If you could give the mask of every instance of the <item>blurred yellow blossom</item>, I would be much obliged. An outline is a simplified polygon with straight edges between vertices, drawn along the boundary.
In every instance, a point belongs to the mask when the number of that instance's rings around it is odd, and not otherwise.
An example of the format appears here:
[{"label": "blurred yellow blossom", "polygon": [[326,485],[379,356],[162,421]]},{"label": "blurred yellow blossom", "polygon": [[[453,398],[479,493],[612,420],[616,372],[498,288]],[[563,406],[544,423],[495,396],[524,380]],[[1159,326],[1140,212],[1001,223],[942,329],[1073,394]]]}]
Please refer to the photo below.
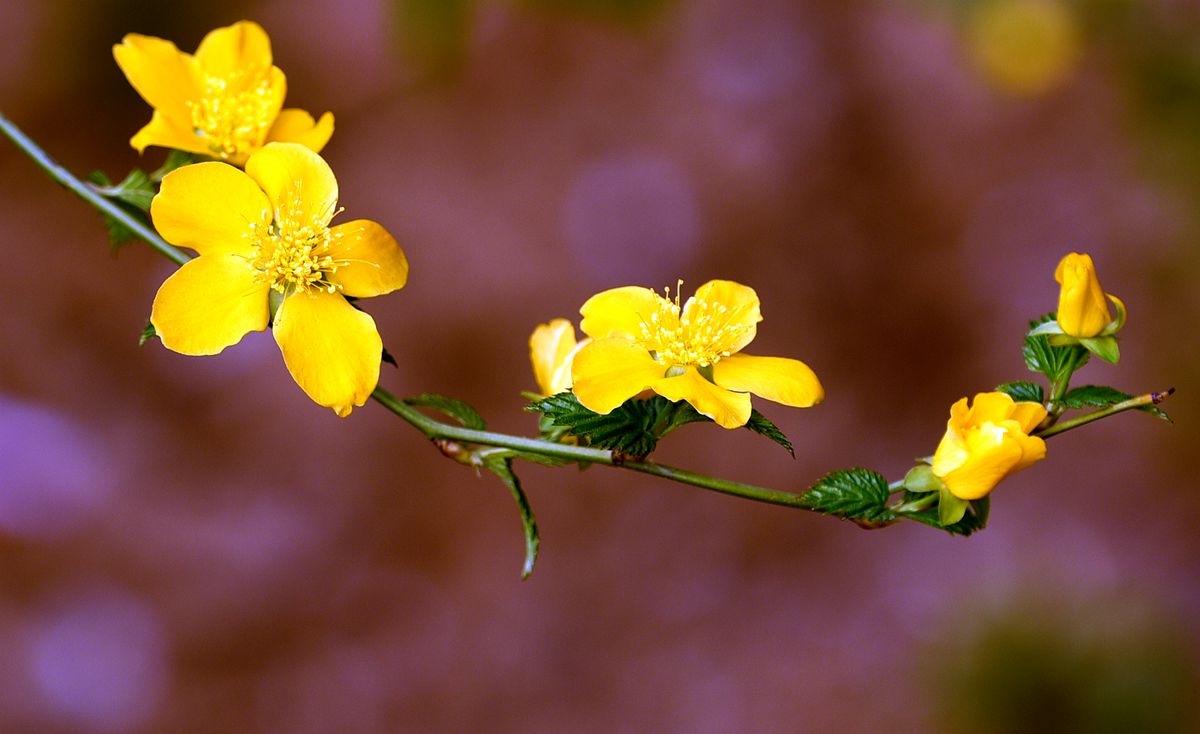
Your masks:
[{"label": "blurred yellow blossom", "polygon": [[946,431],[933,456],[932,471],[943,482],[950,493],[961,500],[972,500],[984,497],[1004,478],[1044,458],[1046,450],[1043,439],[1028,435],[1048,414],[1042,404],[1031,402],[1016,402],[1007,394],[1000,392],[978,393],[970,406],[966,397],[960,399],[952,407]]},{"label": "blurred yellow blossom", "polygon": [[1048,91],[1065,81],[1074,70],[1081,56],[1082,43],[1076,17],[1060,0],[983,0],[973,6],[967,19],[965,37],[968,52],[983,75],[996,87],[1015,94],[1034,95]]},{"label": "blurred yellow blossom", "polygon": [[319,155],[296,143],[270,143],[247,160],[245,172],[220,161],[183,166],[167,175],[150,209],[154,225],[167,241],[199,253],[164,282],[154,300],[151,322],[166,348],[188,355],[213,355],[238,342],[249,331],[262,331],[273,318],[273,332],[290,374],[311,399],[344,417],[366,400],[377,384],[383,345],[372,318],[346,300],[345,296],[364,298],[387,293],[405,286],[409,267],[402,249],[383,227],[369,219],[328,226],[337,210],[338,187],[333,172]]},{"label": "blurred yellow blossom", "polygon": [[154,145],[206,155],[240,166],[266,143],[274,141],[299,143],[319,153],[333,133],[333,116],[327,112],[317,121],[303,109],[282,109],[286,91],[286,80],[282,71],[272,64],[271,40],[257,23],[242,21],[210,32],[203,39],[194,55],[180,52],[171,41],[138,34],[128,34],[113,49],[115,60],[133,87],[154,109],[152,120],[132,137],[130,144],[141,153],[147,146]]},{"label": "blurred yellow blossom", "polygon": [[762,320],[758,297],[753,289],[731,281],[713,280],[701,286],[681,307],[678,291],[673,300],[644,287],[628,286],[605,291],[590,298],[581,309],[581,330],[594,340],[579,350],[572,361],[573,390],[582,405],[603,415],[648,389],[672,401],[685,401],[727,429],[745,425],[751,416],[750,393],[791,406],[809,407],[822,401],[825,391],[810,367],[795,359],[751,356],[739,352],[755,338],[757,323]]}]

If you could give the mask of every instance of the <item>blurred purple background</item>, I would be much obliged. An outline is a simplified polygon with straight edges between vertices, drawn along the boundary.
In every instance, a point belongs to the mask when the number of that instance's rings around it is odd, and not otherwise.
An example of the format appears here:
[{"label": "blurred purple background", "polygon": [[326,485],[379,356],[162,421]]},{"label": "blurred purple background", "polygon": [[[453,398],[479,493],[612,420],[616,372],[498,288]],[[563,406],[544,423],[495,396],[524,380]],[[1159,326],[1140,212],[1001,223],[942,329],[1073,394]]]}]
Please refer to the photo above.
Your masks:
[{"label": "blurred purple background", "polygon": [[10,144],[0,144],[0,199],[6,288],[0,338],[0,732],[281,732],[1194,731],[1200,649],[1200,501],[1196,483],[1200,291],[1200,3],[1087,0],[992,18],[973,2],[545,0],[147,3],[0,3],[0,109],[76,174],[157,167],[166,154],[152,148],[141,161],[126,142],[151,113],[121,77],[109,50],[127,31],[158,35],[192,51],[207,30],[247,17],[264,24],[289,83],[288,106],[336,113],[337,130],[327,149],[349,217],[376,218],[401,239],[413,267],[407,289],[367,304],[400,368],[385,367],[382,384],[400,395],[437,391],[473,402],[499,431],[535,432],[519,391],[534,388],[525,345],[531,329],[608,287],[734,279],[756,287],[766,315],[752,352],[804,358],[824,380],[827,403],[807,412],[758,404],[797,444],[797,460],[752,434],[691,425],[663,442],[660,460],[796,492],[827,470],[864,464],[894,477],[936,446],[953,400],[1026,375],[1019,349],[1025,321],[1056,306],[1055,263],[1071,249],[1093,254],[1104,285],[1130,306],[1120,367],[1092,363],[1076,379],[1137,391],[1177,386],[1173,426],[1133,413],[1051,440],[1048,459],[997,490],[989,529],[966,540],[910,523],[878,531],[597,467],[585,472],[520,467],[544,537],[534,578],[520,583],[521,526],[505,488],[444,459],[416,433],[372,403],[342,421],[307,400],[290,380],[269,334],[255,334],[216,358],[187,358],[136,340],[170,263],[137,244],[111,256],[99,215],[53,184]]}]

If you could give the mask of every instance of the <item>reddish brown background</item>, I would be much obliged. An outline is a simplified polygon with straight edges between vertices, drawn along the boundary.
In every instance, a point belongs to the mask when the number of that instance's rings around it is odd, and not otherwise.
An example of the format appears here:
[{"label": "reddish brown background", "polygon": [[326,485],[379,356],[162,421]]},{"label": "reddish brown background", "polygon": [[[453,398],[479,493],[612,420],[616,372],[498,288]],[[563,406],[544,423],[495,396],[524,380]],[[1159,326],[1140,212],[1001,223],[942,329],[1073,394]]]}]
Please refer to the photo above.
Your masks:
[{"label": "reddish brown background", "polygon": [[[0,4],[0,108],[75,173],[159,165],[161,150],[139,159],[126,140],[150,115],[112,62],[110,48],[126,31],[160,35],[191,51],[206,30],[248,17],[264,24],[289,80],[289,106],[336,113],[337,131],[324,153],[337,173],[348,216],[376,218],[400,238],[413,266],[407,289],[367,304],[400,368],[385,368],[382,385],[401,395],[433,390],[472,401],[499,431],[534,432],[519,392],[533,387],[525,343],[531,328],[610,286],[731,278],[756,287],[766,315],[753,351],[804,358],[824,380],[828,402],[808,412],[759,405],[797,444],[797,461],[751,434],[690,425],[664,443],[661,460],[794,491],[829,469],[866,464],[894,477],[935,447],[954,399],[1025,375],[1018,348],[1025,320],[1055,306],[1054,264],[1071,249],[1093,253],[1105,285],[1130,306],[1120,367],[1091,364],[1078,378],[1135,391],[1177,385],[1173,426],[1131,414],[1053,440],[1046,460],[995,493],[991,528],[967,540],[910,524],[877,531],[602,468],[521,471],[544,533],[534,578],[520,583],[520,524],[504,487],[443,459],[421,437],[372,403],[342,421],[308,401],[289,379],[269,335],[254,335],[217,358],[186,358],[136,341],[169,263],[139,245],[110,256],[99,216],[46,179],[10,145],[0,144],[4,306],[0,324],[0,732],[505,732],[964,731],[1005,701],[1062,731],[1088,729],[1063,701],[1140,701],[1163,715],[1141,730],[1188,731],[1195,695],[1200,588],[1197,584],[1197,199],[1188,77],[1139,66],[1139,44],[1194,45],[1197,16],[1190,3],[1150,2],[1145,27],[1092,33],[1072,79],[1032,99],[995,92],[966,60],[948,4],[775,0],[663,2],[478,2],[459,19],[414,11],[415,2],[81,3],[63,1]],[[1117,694],[1095,694],[1088,670],[1121,670]]]}]

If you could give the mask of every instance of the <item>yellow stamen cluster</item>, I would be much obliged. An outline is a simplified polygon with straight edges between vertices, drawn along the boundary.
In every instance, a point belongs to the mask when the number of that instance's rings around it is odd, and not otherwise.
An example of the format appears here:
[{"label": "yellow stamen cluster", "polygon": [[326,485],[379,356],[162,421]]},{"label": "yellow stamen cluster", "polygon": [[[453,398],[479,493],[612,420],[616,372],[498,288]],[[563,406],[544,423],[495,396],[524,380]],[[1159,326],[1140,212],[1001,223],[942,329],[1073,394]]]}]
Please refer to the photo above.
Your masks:
[{"label": "yellow stamen cluster", "polygon": [[297,193],[289,192],[280,205],[272,222],[269,213],[265,212],[261,221],[251,223],[250,230],[246,235],[254,249],[254,255],[250,261],[251,266],[257,271],[256,280],[261,283],[268,283],[272,289],[284,295],[315,290],[322,290],[332,294],[342,287],[330,282],[329,277],[348,261],[334,259],[330,253],[331,245],[341,235],[333,233],[325,223],[330,217],[305,217],[294,205],[300,200]]},{"label": "yellow stamen cluster", "polygon": [[730,310],[722,303],[708,301],[695,296],[681,308],[679,292],[683,281],[678,281],[675,298],[671,300],[669,288],[664,288],[664,297],[656,299],[657,310],[641,322],[642,345],[661,363],[669,365],[685,365],[708,366],[731,354],[738,339],[746,333],[748,327],[741,324],[730,324]]},{"label": "yellow stamen cluster", "polygon": [[261,147],[274,120],[275,113],[271,97],[271,85],[266,75],[257,83],[247,84],[244,77],[261,74],[260,69],[238,70],[228,77],[205,75],[203,97],[197,102],[187,102],[191,112],[193,129],[197,135],[205,139],[213,156],[226,161],[252,152]]}]

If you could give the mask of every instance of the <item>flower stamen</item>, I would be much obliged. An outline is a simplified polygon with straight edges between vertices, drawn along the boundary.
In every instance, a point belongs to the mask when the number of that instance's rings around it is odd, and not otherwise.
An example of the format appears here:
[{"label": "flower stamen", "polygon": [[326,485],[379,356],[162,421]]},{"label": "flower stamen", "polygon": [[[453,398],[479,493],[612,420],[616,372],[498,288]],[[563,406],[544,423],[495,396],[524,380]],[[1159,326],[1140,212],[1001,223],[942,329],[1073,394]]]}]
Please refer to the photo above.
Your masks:
[{"label": "flower stamen", "polygon": [[[195,135],[204,139],[213,157],[223,160],[231,160],[250,153],[262,146],[277,113],[269,77],[260,69],[253,67],[234,71],[227,77],[204,74],[202,96],[200,100],[187,102]],[[247,83],[255,77],[263,77],[255,83]]]}]

